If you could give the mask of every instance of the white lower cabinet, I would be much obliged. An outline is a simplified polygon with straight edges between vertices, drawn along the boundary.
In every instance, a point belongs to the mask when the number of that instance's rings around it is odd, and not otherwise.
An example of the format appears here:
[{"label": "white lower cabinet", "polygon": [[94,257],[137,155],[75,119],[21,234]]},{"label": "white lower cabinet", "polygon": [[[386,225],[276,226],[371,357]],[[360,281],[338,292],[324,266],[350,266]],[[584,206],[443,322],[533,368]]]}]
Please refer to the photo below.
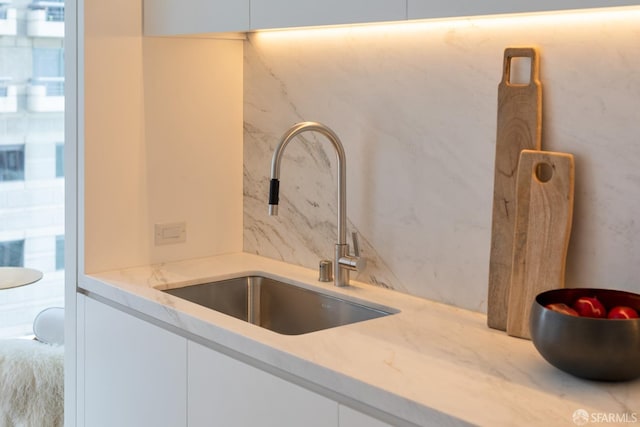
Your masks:
[{"label": "white lower cabinet", "polygon": [[389,427],[389,425],[340,404],[335,401],[255,367],[171,332],[161,327],[91,298],[78,295],[78,427],[211,427],[215,426],[234,427],[258,426],[265,427]]},{"label": "white lower cabinet", "polygon": [[79,400],[84,400],[84,416],[78,417],[78,425],[89,427],[139,427],[143,426],[164,427],[175,427],[186,426],[186,356],[187,340],[166,330],[90,298],[84,298],[84,345],[79,358],[79,368],[84,370],[78,376],[82,379],[83,395],[79,389]]},{"label": "white lower cabinet", "polygon": [[338,425],[338,411],[336,402],[249,365],[196,343],[190,342],[188,353],[188,386],[189,392],[188,415],[189,427],[209,427],[213,426],[238,427],[254,426],[269,427],[325,427]]},{"label": "white lower cabinet", "polygon": [[188,357],[188,391],[189,395],[188,410],[189,427],[210,427],[214,426],[237,427],[255,426],[268,427],[392,427],[392,426],[285,380],[196,343],[189,342]]},{"label": "white lower cabinet", "polygon": [[392,427],[391,425],[384,422],[340,404],[339,407],[339,427]]}]

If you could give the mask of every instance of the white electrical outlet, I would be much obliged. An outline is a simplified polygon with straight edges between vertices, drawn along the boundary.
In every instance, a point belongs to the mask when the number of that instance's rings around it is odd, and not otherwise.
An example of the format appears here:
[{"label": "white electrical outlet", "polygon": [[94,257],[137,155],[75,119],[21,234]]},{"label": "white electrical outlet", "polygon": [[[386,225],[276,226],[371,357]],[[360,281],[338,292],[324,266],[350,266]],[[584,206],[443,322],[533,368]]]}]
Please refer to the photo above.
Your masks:
[{"label": "white electrical outlet", "polygon": [[186,222],[179,222],[155,224],[155,245],[163,245],[181,243],[186,242]]}]

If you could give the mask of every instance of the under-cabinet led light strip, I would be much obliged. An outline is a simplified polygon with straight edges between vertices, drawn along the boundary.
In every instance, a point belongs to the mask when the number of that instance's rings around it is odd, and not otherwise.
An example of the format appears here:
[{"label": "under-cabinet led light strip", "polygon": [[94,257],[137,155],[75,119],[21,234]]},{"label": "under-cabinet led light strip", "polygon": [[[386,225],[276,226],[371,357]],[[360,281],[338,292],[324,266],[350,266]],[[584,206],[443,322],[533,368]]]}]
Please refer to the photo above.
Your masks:
[{"label": "under-cabinet led light strip", "polygon": [[620,7],[525,13],[443,18],[388,22],[327,26],[305,27],[270,29],[254,31],[261,38],[270,39],[311,36],[332,37],[339,37],[351,34],[363,36],[368,33],[425,31],[431,29],[477,26],[478,28],[489,29],[497,27],[503,28],[511,26],[518,27],[524,25],[555,25],[559,26],[578,23],[595,25],[613,21],[632,22],[640,22],[640,6],[626,6]]}]

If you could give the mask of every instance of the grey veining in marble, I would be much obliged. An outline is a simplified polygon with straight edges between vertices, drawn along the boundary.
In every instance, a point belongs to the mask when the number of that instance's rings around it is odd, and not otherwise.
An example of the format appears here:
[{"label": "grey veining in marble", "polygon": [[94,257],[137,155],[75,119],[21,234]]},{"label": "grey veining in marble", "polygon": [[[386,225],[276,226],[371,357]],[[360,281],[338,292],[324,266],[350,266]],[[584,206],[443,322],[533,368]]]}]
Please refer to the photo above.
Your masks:
[{"label": "grey veining in marble", "polygon": [[541,77],[543,85],[543,150],[572,152],[576,160],[576,188],[574,222],[567,267],[567,286],[595,286],[640,291],[640,220],[640,167],[640,15],[637,11],[620,14],[609,13],[517,18],[513,17],[314,31],[251,33],[244,49],[244,251],[314,268],[320,258],[331,258],[336,237],[336,170],[333,155],[325,141],[308,134],[288,147],[282,166],[280,217],[267,216],[268,179],[271,155],[282,133],[295,122],[309,120],[324,122],[340,136],[346,150],[349,230],[358,230],[369,265],[355,279],[478,311],[486,311],[498,84],[504,47],[537,45],[541,53]]}]

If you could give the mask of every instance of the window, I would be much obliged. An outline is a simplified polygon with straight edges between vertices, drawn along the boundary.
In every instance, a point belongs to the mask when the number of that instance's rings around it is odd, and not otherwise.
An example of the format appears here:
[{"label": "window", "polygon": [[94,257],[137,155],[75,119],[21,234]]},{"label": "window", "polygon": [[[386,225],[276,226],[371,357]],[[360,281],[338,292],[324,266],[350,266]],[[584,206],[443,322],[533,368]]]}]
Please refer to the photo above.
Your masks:
[{"label": "window", "polygon": [[64,177],[64,145],[63,143],[60,143],[56,144],[56,175],[55,175],[57,178]]},{"label": "window", "polygon": [[0,4],[10,4],[8,9],[17,22],[16,30],[6,31],[0,28],[0,265],[32,268],[43,272],[43,278],[36,283],[20,287],[0,290],[0,338],[33,336],[33,322],[38,313],[48,307],[64,307],[64,207],[64,63],[64,1],[13,0],[9,2],[0,0]]},{"label": "window", "polygon": [[64,77],[64,61],[63,50],[59,48],[33,48],[32,52],[33,68],[33,77]]},{"label": "window", "polygon": [[[64,22],[64,0],[49,0],[47,1],[34,1],[30,7],[33,10],[40,10],[44,11],[46,21]],[[59,3],[60,5],[55,4]]]},{"label": "window", "polygon": [[4,146],[0,146],[0,181],[7,181],[24,180],[24,163],[25,159],[24,154],[25,150],[24,145],[6,145]]},{"label": "window", "polygon": [[18,240],[12,241],[0,242],[0,266],[7,267],[5,266],[16,267],[23,267],[24,261],[24,240]]},{"label": "window", "polygon": [[56,259],[56,270],[63,270],[65,266],[65,257],[64,259],[65,244],[64,235],[57,235],[56,238],[56,245],[55,249]]}]

